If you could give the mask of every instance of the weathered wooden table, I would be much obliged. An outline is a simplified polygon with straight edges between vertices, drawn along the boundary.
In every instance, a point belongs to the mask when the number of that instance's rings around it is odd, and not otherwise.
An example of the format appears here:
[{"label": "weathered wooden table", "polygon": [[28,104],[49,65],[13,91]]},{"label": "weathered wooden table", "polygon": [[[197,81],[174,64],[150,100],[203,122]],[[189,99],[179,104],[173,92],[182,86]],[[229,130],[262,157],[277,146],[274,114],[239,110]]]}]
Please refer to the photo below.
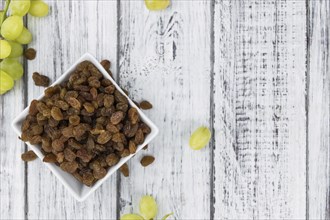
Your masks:
[{"label": "weathered wooden table", "polygon": [[[0,219],[117,219],[122,213],[137,212],[138,199],[145,194],[152,194],[158,201],[160,214],[174,212],[174,219],[330,219],[330,25],[330,0],[219,0],[215,1],[205,0],[176,1],[165,11],[151,12],[146,9],[142,0],[100,1],[63,1],[49,1],[51,12],[48,17],[41,19],[28,17],[26,24],[34,35],[34,40],[29,46],[37,50],[37,60],[26,62],[26,72],[23,79],[16,83],[15,89],[0,98],[0,203]],[[118,82],[130,92],[130,96],[137,100],[148,99],[155,107],[146,113],[160,127],[160,134],[147,151],[141,153],[129,162],[131,177],[125,178],[119,174],[115,175],[84,203],[76,202],[63,186],[39,160],[26,164],[21,161],[20,154],[28,148],[19,140],[10,127],[11,120],[33,99],[40,95],[44,89],[33,85],[31,75],[36,70],[55,80],[85,52],[91,52],[99,59],[108,58],[113,62],[112,69]],[[191,131],[202,125],[210,127],[213,132],[213,137],[208,147],[201,151],[193,151],[187,146]],[[143,154],[155,155],[157,162],[145,169],[140,166],[139,160]]]}]

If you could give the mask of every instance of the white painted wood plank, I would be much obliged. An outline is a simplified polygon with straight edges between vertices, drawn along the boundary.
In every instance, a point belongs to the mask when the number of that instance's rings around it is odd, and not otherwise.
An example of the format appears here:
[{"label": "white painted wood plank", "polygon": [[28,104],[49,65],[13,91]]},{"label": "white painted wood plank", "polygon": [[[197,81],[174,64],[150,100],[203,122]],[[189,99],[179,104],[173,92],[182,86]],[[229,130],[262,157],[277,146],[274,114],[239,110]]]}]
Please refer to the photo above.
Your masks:
[{"label": "white painted wood plank", "polygon": [[11,127],[11,122],[24,108],[25,95],[25,91],[24,91],[26,84],[23,79],[15,82],[14,89],[7,93],[0,96],[0,219],[24,219],[25,213],[25,166],[20,156],[24,151],[24,144],[18,138]]},{"label": "white painted wood plank", "polygon": [[306,217],[306,134],[305,117],[306,27],[306,11],[305,2],[300,0],[280,1],[263,1],[216,1],[214,22],[215,62],[214,66],[215,138],[214,161],[214,200],[214,219],[302,219]]},{"label": "white painted wood plank", "polygon": [[[29,45],[37,50],[37,59],[28,63],[29,84],[28,95],[29,102],[43,92],[43,88],[34,86],[31,75],[34,71],[38,71],[43,74],[48,75],[53,81],[57,78],[79,58],[86,52],[90,52],[95,55],[98,59],[109,58],[114,64],[112,68],[115,72],[116,63],[117,27],[117,21],[116,17],[117,5],[116,1],[91,1],[49,1],[51,8],[51,12],[49,16],[41,19],[29,17],[28,23],[29,28],[34,34],[34,41]],[[108,181],[83,203],[77,202],[68,192],[51,172],[45,167],[41,161],[37,161],[28,164],[28,219],[116,219],[116,176],[111,177]]]},{"label": "white painted wood plank", "polygon": [[[146,194],[150,194],[154,196],[159,204],[159,218],[166,213],[173,212],[176,219],[210,219],[210,147],[200,151],[192,151],[188,145],[189,136],[193,130],[202,125],[209,126],[210,112],[210,1],[172,1],[172,6],[164,11],[151,12],[146,9],[143,1],[121,1],[120,30],[120,83],[129,91],[132,98],[138,101],[145,99],[153,103],[154,109],[145,112],[160,127],[160,134],[149,146],[148,151],[142,152],[129,162],[130,178],[121,177],[120,192],[121,214],[131,212],[138,212],[139,199]],[[143,155],[155,155],[155,163],[144,169],[139,163]]]},{"label": "white painted wood plank", "polygon": [[309,123],[308,122],[309,130],[308,144],[309,148],[308,160],[309,176],[309,191],[308,193],[309,219],[330,219],[330,131],[330,125],[329,121],[330,117],[329,98],[330,89],[329,85],[330,81],[330,53],[329,49],[330,39],[330,35],[329,31],[330,27],[330,1],[309,1],[309,43],[310,47],[309,62]]}]

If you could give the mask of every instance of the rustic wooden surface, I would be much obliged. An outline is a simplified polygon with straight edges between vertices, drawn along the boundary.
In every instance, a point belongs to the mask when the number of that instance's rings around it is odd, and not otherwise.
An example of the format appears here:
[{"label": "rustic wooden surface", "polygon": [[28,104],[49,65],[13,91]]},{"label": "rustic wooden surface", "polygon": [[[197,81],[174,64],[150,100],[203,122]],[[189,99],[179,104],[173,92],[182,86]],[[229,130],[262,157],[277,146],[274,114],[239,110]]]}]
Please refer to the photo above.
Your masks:
[{"label": "rustic wooden surface", "polygon": [[[34,40],[29,46],[35,48],[38,54],[34,61],[25,62],[26,73],[23,79],[16,83],[14,90],[0,97],[0,219],[117,219],[124,213],[138,211],[138,199],[145,194],[151,194],[158,200],[160,216],[174,211],[173,219],[330,219],[330,0],[250,0],[218,0],[174,1],[166,11],[151,12],[146,9],[142,0],[106,1],[102,0],[66,1],[48,1],[51,7],[49,16],[41,19],[28,17],[25,23],[34,35]],[[24,165],[19,156],[27,147],[20,142],[10,127],[11,120],[34,98],[44,90],[33,85],[31,76],[34,71],[39,71],[54,80],[85,52],[90,52],[100,59],[107,58],[112,61],[112,70],[119,83],[130,92],[130,96],[137,101],[147,99],[153,103],[154,109],[144,112],[160,127],[160,134],[147,149],[129,161],[130,177],[126,178],[119,174],[114,175],[83,203],[77,202],[39,160]],[[191,132],[201,124],[211,128],[213,136],[208,147],[200,151],[191,151],[188,146],[188,140]],[[157,161],[151,166],[143,169],[138,163],[143,154],[155,155]]]}]

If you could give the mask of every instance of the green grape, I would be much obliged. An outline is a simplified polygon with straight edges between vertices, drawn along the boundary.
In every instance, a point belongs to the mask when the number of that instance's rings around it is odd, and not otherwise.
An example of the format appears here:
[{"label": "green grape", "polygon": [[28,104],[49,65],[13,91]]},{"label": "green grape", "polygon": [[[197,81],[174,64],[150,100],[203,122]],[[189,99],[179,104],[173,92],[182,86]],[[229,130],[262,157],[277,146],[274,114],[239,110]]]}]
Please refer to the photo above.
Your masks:
[{"label": "green grape", "polygon": [[7,57],[10,58],[15,58],[21,56],[23,53],[23,46],[21,44],[11,41],[7,42],[10,44],[11,48],[11,52],[9,56]]},{"label": "green grape", "polygon": [[208,143],[211,137],[211,133],[209,129],[207,127],[203,127],[203,126],[195,130],[191,136],[190,139],[189,143],[191,148],[194,150],[199,150],[205,147]]},{"label": "green grape", "polygon": [[23,16],[29,11],[30,5],[30,0],[11,0],[9,7],[11,9],[11,13],[14,15]]},{"label": "green grape", "polygon": [[0,71],[0,94],[2,94],[9,90],[14,86],[14,82],[12,78],[5,72],[1,70]]},{"label": "green grape", "polygon": [[21,78],[23,74],[24,70],[22,65],[15,59],[4,59],[0,64],[0,70],[1,70],[7,73],[12,79],[16,80]]},{"label": "green grape", "polygon": [[140,212],[145,218],[147,220],[153,219],[156,215],[158,210],[157,204],[154,198],[150,196],[143,196],[140,201],[139,207],[140,211]]},{"label": "green grape", "polygon": [[137,214],[126,214],[122,216],[121,215],[120,220],[144,220],[143,217]]},{"label": "green grape", "polygon": [[163,10],[167,8],[170,4],[170,0],[145,0],[145,4],[148,9],[151,10]]},{"label": "green grape", "polygon": [[8,41],[4,40],[0,40],[0,59],[3,59],[9,56],[12,50],[11,46]]},{"label": "green grape", "polygon": [[15,16],[11,16],[4,20],[1,27],[1,34],[5,39],[10,40],[15,40],[21,33],[23,29],[23,21],[22,17],[14,15]]},{"label": "green grape", "polygon": [[31,42],[32,40],[32,35],[31,33],[27,28],[23,27],[23,31],[22,32],[18,37],[17,39],[16,37],[16,42],[20,43],[21,44],[27,44]]},{"label": "green grape", "polygon": [[33,0],[35,1],[31,1],[31,5],[29,10],[29,14],[36,17],[43,17],[47,15],[49,11],[49,6],[44,1],[40,0]]}]

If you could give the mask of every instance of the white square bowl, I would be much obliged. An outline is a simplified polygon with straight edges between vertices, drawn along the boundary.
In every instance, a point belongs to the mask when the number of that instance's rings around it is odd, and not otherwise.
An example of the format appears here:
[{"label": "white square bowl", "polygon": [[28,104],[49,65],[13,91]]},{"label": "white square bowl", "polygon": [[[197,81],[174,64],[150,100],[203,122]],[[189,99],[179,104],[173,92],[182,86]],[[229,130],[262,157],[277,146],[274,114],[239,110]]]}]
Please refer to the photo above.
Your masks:
[{"label": "white square bowl", "polygon": [[[130,159],[137,153],[146,145],[152,141],[157,135],[159,131],[155,124],[138,108],[135,104],[122,90],[117,84],[109,75],[99,62],[90,54],[86,53],[79,59],[60,77],[54,82],[51,86],[62,83],[68,79],[70,75],[80,62],[87,60],[94,64],[103,75],[105,78],[109,79],[122,94],[127,97],[130,106],[135,107],[138,111],[141,119],[145,123],[151,128],[151,133],[146,136],[144,143],[138,146],[136,153],[123,158],[114,166],[109,169],[106,176],[102,179],[97,181],[92,187],[88,187],[83,184],[70,174],[64,171],[59,167],[52,163],[44,163],[63,184],[74,197],[79,201],[83,201],[90,195],[105,181],[121,167],[125,163]],[[17,135],[21,137],[21,126],[23,121],[28,114],[29,106],[12,121],[12,126]],[[42,160],[44,156],[40,149],[41,149],[41,145],[32,145],[28,142],[27,144],[36,154]],[[43,98],[45,94],[43,94],[37,99],[39,100]]]}]

